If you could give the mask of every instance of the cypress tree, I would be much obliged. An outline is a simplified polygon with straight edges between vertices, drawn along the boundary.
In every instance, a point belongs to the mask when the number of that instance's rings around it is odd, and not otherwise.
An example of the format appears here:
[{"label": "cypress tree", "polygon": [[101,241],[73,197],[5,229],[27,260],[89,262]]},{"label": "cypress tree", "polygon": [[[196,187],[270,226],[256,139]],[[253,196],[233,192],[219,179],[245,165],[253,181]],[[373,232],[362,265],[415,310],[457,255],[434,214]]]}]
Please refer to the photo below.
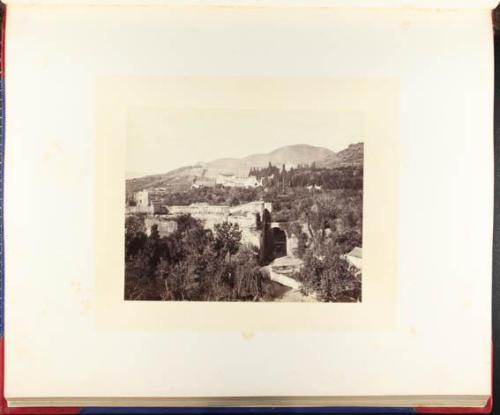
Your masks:
[{"label": "cypress tree", "polygon": [[272,221],[270,212],[266,209],[264,209],[262,221],[262,228],[260,242],[260,248],[259,257],[261,264],[266,264],[270,262],[274,259],[274,241],[271,228],[271,223]]}]

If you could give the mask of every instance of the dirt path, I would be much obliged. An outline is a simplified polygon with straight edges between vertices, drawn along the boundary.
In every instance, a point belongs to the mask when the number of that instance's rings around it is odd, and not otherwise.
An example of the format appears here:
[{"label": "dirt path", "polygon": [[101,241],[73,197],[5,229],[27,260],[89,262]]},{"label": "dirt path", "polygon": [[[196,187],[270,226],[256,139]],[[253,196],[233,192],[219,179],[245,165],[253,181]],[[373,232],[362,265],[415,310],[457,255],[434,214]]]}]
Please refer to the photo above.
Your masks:
[{"label": "dirt path", "polygon": [[292,288],[292,290],[299,290],[301,285],[299,282],[292,278],[282,274],[278,273],[275,271],[269,266],[267,267],[266,267],[269,273],[271,279],[285,286]]},{"label": "dirt path", "polygon": [[292,289],[286,293],[279,299],[276,300],[276,302],[318,302],[316,295],[312,294],[313,295],[305,295],[300,292],[301,291],[294,290]]},{"label": "dirt path", "polygon": [[276,302],[316,302],[318,301],[315,294],[306,295],[302,294],[300,290],[302,284],[296,280],[281,273],[277,272],[273,269],[273,263],[272,263],[262,268],[267,271],[269,275],[272,280],[291,289],[285,293],[282,297],[276,300]]}]

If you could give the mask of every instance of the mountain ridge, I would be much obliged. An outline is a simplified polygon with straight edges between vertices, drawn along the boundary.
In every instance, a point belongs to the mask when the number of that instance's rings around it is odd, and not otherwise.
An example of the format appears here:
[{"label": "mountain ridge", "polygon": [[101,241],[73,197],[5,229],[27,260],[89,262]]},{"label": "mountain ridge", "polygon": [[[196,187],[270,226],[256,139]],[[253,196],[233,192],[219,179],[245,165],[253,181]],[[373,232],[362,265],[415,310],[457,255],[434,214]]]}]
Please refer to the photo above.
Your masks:
[{"label": "mountain ridge", "polygon": [[132,187],[134,191],[163,185],[172,186],[190,183],[197,177],[214,178],[221,174],[247,176],[251,168],[258,168],[267,167],[269,163],[280,167],[284,165],[288,168],[314,164],[318,167],[333,168],[348,165],[357,165],[363,163],[363,142],[351,144],[343,150],[335,152],[326,148],[307,144],[297,144],[280,147],[268,153],[256,153],[240,158],[222,158],[190,166],[185,166],[159,174],[149,175],[126,180],[127,188]]}]

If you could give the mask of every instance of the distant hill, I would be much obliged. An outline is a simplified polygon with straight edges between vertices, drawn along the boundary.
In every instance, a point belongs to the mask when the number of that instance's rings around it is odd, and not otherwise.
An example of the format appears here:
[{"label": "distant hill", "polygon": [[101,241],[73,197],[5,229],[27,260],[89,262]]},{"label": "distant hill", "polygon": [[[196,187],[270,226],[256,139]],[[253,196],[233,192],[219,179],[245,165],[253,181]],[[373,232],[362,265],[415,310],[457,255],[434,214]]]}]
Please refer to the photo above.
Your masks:
[{"label": "distant hill", "polygon": [[350,144],[346,149],[336,153],[326,148],[304,144],[285,146],[268,153],[255,154],[242,158],[224,158],[192,166],[187,166],[162,174],[153,175],[127,180],[126,184],[127,190],[133,192],[144,189],[163,187],[168,190],[180,190],[190,186],[196,177],[215,177],[220,174],[232,174],[242,176],[246,176],[252,167],[265,167],[270,163],[280,168],[284,163],[287,168],[315,163],[317,167],[333,168],[347,165],[362,164],[363,160],[363,143]]},{"label": "distant hill", "polygon": [[331,158],[327,158],[321,161],[319,161],[318,166],[331,168],[335,167],[339,167],[343,165],[354,165],[363,163],[364,151],[364,147],[363,143],[358,143],[354,144],[351,144],[345,149],[339,152],[335,153],[335,156]]},{"label": "distant hill", "polygon": [[281,166],[284,164],[295,167],[299,165],[306,165],[323,160],[333,160],[336,153],[326,148],[303,144],[280,147],[269,153],[255,154],[239,159],[221,159],[206,163],[207,171],[230,174],[246,175],[253,166],[258,168],[265,167],[270,163],[277,166]]}]

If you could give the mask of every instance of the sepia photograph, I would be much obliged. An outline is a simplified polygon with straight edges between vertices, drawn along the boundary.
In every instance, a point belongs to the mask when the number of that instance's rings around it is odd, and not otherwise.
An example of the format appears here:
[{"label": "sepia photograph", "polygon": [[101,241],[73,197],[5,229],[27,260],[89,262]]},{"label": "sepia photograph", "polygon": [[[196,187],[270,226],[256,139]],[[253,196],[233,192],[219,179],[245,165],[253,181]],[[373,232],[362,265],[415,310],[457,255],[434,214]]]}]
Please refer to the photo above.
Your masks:
[{"label": "sepia photograph", "polygon": [[129,114],[127,135],[125,219],[125,300],[150,301],[343,302],[362,302],[363,150],[363,119],[360,113],[319,110],[290,110],[207,108],[137,108]]}]

